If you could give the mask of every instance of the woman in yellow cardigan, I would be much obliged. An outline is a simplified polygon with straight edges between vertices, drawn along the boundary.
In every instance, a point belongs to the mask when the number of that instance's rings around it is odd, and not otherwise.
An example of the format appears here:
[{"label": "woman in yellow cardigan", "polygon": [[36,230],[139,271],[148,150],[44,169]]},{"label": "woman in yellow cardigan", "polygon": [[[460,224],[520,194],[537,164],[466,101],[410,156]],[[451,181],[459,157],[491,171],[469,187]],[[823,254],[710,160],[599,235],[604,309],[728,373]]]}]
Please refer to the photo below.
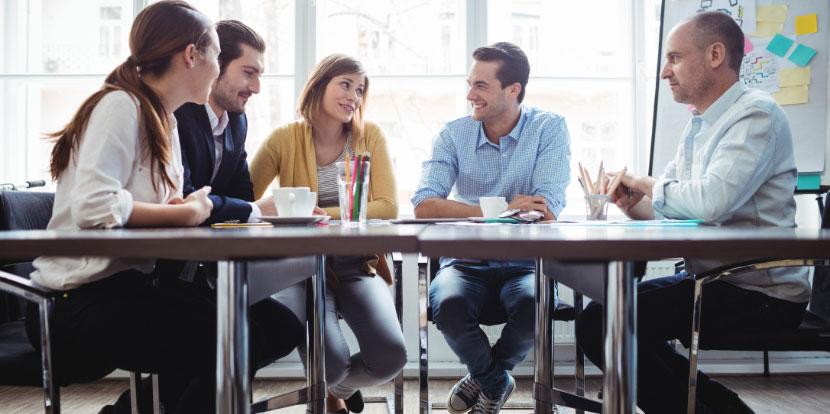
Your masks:
[{"label": "woman in yellow cardigan", "polygon": [[[318,213],[340,218],[335,163],[357,153],[370,153],[371,161],[367,214],[368,218],[389,219],[397,217],[397,208],[394,177],[384,135],[378,126],[363,120],[370,84],[360,62],[346,55],[335,54],[325,58],[316,65],[300,97],[298,111],[302,119],[278,128],[259,149],[250,166],[256,199],[260,199],[276,177],[282,187],[309,187],[318,193]],[[387,271],[377,272],[378,257],[337,256],[328,258],[325,330],[326,372],[328,387],[327,412],[362,412],[363,403],[359,388],[386,383],[403,368],[406,358],[404,341],[388,284],[392,282]],[[277,297],[304,319],[304,288],[300,284],[285,291]],[[350,327],[358,341],[361,352],[351,354],[340,329],[338,313]]]}]

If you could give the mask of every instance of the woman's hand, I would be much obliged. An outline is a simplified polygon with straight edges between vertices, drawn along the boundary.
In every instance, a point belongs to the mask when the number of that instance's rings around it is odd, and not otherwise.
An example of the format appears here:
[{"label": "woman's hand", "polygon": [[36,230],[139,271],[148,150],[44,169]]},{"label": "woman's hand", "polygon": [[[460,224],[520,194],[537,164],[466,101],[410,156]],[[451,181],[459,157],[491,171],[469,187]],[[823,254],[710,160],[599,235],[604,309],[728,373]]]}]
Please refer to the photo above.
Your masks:
[{"label": "woman's hand", "polygon": [[319,207],[320,206],[315,206],[314,208],[313,215],[318,216],[325,216],[327,215],[326,211]]},{"label": "woman's hand", "polygon": [[[211,190],[211,187],[205,186],[191,193],[184,199],[182,204],[190,208],[191,213],[184,225],[189,226],[197,226],[204,222],[210,215],[213,205],[208,196]],[[175,199],[170,201],[171,203],[176,200]]]}]

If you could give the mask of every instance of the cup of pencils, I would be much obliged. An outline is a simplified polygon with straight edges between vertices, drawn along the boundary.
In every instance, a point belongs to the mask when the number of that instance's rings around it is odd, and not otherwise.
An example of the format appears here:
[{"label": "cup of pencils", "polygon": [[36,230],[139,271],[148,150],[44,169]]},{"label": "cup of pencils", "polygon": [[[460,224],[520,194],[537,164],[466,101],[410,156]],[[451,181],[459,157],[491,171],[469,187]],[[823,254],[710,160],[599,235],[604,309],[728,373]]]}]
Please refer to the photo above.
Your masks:
[{"label": "cup of pencils", "polygon": [[369,154],[358,154],[354,156],[347,156],[345,160],[336,163],[338,174],[338,188],[339,204],[341,216],[341,224],[345,226],[355,226],[366,223],[367,205],[371,162]]},{"label": "cup of pencils", "polygon": [[595,179],[593,179],[586,168],[580,163],[578,163],[579,173],[577,179],[583,191],[585,198],[586,212],[587,220],[591,221],[596,220],[606,220],[608,207],[611,197],[619,186],[624,175],[626,174],[627,167],[617,173],[609,181],[609,177],[605,172],[602,161]]}]

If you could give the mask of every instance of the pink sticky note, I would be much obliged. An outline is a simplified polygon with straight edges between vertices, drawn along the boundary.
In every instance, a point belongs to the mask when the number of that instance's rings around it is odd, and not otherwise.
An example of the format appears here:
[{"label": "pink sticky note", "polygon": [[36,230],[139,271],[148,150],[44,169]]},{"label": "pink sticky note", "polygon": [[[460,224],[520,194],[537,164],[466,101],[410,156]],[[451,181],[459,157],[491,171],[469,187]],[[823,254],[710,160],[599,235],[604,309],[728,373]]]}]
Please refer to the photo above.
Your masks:
[{"label": "pink sticky note", "polygon": [[753,44],[745,37],[744,40],[744,53],[747,54],[753,50],[754,48]]}]

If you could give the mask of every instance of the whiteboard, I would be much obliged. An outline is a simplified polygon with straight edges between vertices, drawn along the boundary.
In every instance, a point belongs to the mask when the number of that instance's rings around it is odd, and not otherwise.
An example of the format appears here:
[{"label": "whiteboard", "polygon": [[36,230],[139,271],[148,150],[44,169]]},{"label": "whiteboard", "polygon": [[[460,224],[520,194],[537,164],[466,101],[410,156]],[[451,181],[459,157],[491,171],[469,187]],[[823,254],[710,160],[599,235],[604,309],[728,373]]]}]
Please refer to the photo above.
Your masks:
[{"label": "whiteboard", "polygon": [[[693,14],[704,4],[730,3],[734,5],[753,4],[757,6],[786,4],[788,8],[783,34],[794,39],[799,43],[815,49],[817,53],[810,62],[811,78],[807,104],[781,106],[788,117],[793,136],[796,165],[800,173],[815,173],[824,171],[825,148],[827,132],[828,35],[830,24],[828,17],[828,0],[663,0],[660,52],[660,71],[665,63],[663,52],[668,34],[674,26]],[[666,165],[674,158],[681,133],[691,116],[689,105],[675,102],[670,89],[664,80],[659,80],[659,71],[655,100],[649,175],[658,176],[662,174]],[[795,36],[795,17],[811,13],[818,14],[818,33]],[[752,42],[763,47],[770,38],[749,36]],[[779,68],[796,67],[785,58],[777,58]],[[755,34],[755,25],[746,20],[742,25],[746,35],[748,30]]]}]

